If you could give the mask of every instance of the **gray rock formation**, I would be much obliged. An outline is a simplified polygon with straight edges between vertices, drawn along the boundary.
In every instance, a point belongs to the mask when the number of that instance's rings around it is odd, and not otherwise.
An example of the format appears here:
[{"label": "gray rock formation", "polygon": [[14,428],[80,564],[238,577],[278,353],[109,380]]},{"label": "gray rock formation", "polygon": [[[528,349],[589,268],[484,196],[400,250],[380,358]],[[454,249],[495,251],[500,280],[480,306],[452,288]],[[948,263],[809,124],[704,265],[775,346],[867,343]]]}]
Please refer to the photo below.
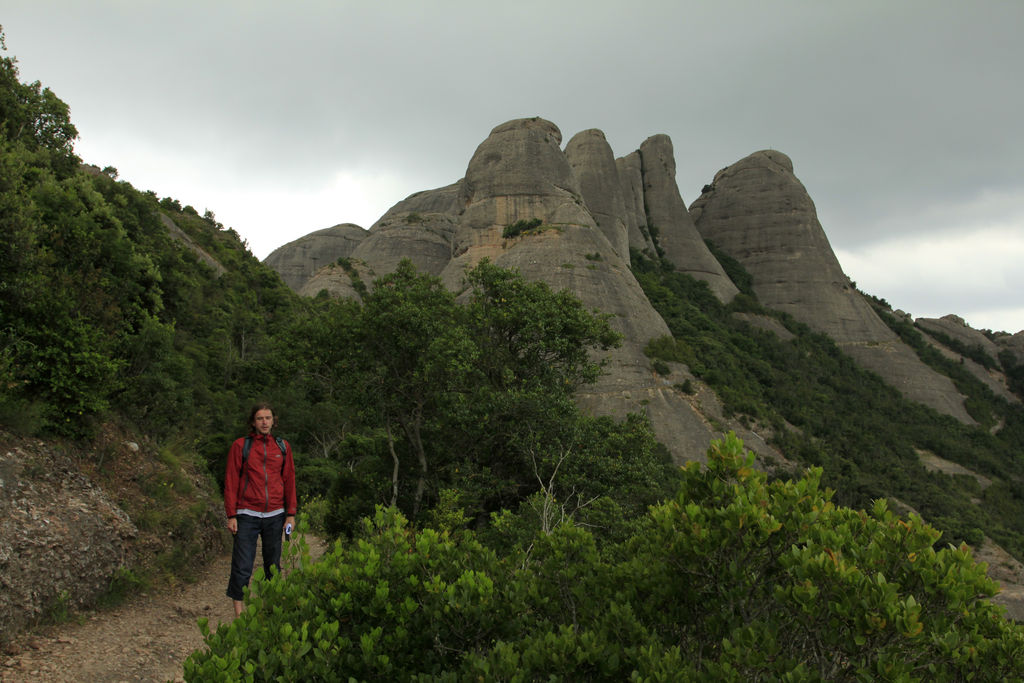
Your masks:
[{"label": "gray rock formation", "polygon": [[627,212],[615,158],[602,131],[590,129],[576,134],[565,147],[565,154],[577,177],[581,193],[590,213],[618,256],[629,262],[629,239],[625,222]]},{"label": "gray rock formation", "polygon": [[991,359],[991,366],[999,367],[998,361],[1000,348],[980,332],[969,327],[963,319],[955,315],[948,315],[938,319],[918,318],[915,323],[925,334],[925,339],[947,357],[962,364],[968,371],[997,395],[1012,403],[1019,403],[1020,399],[1009,390],[1005,374],[995,369],[989,369],[969,357],[965,357],[958,349],[948,347],[944,340],[948,339],[967,349],[979,349]]},{"label": "gray rock formation", "polygon": [[707,282],[714,294],[723,302],[728,302],[738,293],[738,289],[727,276],[722,267],[710,252],[697,229],[680,195],[676,181],[676,167],[671,140],[665,135],[655,135],[644,141],[639,150],[642,164],[644,200],[649,230],[657,231],[657,243],[663,248],[665,257],[680,271]]},{"label": "gray rock formation", "polygon": [[453,255],[453,240],[462,206],[463,184],[461,180],[445,187],[413,194],[390,209],[370,228],[368,236],[353,253],[353,257],[366,264],[370,271],[381,275],[394,271],[401,259],[410,259],[419,271],[439,276]]},{"label": "gray rock formation", "polygon": [[627,232],[629,246],[653,258],[657,257],[657,251],[648,229],[646,213],[644,205],[642,166],[639,151],[635,151],[628,155],[615,159],[622,191],[625,213],[623,219]]},{"label": "gray rock formation", "polygon": [[[675,163],[669,138],[655,135],[640,150],[616,160],[600,130],[582,131],[562,152],[560,131],[554,124],[539,118],[513,120],[496,127],[474,153],[463,179],[446,187],[414,194],[393,207],[348,250],[325,258],[306,237],[282,248],[267,263],[279,271],[290,267],[299,292],[313,297],[323,290],[333,296],[358,298],[373,279],[392,271],[401,259],[410,258],[420,271],[439,275],[450,289],[461,290],[466,269],[488,257],[499,266],[517,268],[526,278],[545,281],[555,289],[570,288],[588,307],[613,314],[614,325],[624,336],[624,346],[612,353],[608,375],[578,396],[581,405],[596,414],[621,416],[628,412],[646,412],[661,439],[679,460],[703,460],[709,440],[720,435],[722,426],[749,438],[748,446],[778,462],[783,459],[755,433],[722,414],[716,398],[705,387],[694,398],[678,390],[684,381],[700,386],[684,366],[674,366],[669,377],[654,373],[642,351],[649,339],[669,333],[666,325],[649,303],[628,268],[630,246],[654,256],[657,248],[647,227],[660,221],[668,237],[666,250],[680,270],[705,280],[723,301],[737,292],[696,231],[675,185]],[[524,234],[504,237],[505,228],[520,221],[540,220],[540,225]]]},{"label": "gray rock formation", "polygon": [[995,342],[1000,350],[1009,352],[1017,364],[1024,364],[1024,331],[1020,331],[1012,335],[1007,334],[997,337]]},{"label": "gray rock formation", "polygon": [[[465,211],[461,215],[455,239],[455,256],[441,275],[448,286],[456,290],[462,287],[463,273],[486,257],[501,267],[516,268],[526,279],[544,281],[556,290],[568,289],[577,295],[586,307],[613,314],[613,326],[624,335],[623,346],[610,354],[609,371],[597,384],[586,388],[578,396],[581,405],[593,413],[620,417],[629,412],[647,412],[660,439],[669,446],[678,460],[702,460],[714,430],[668,382],[657,377],[641,350],[649,339],[668,334],[668,328],[646,298],[629,269],[597,224],[583,199],[576,176],[560,147],[561,133],[555,125],[541,119],[520,119],[499,125],[477,149],[468,166],[464,182]],[[503,237],[504,229],[519,220],[541,219],[542,225],[532,232],[509,238]]]},{"label": "gray rock formation", "polygon": [[305,235],[276,249],[263,262],[278,272],[284,282],[293,290],[299,291],[318,269],[342,258],[349,258],[361,241],[366,238],[367,232],[359,226],[351,223],[344,223]]},{"label": "gray rock formation", "polygon": [[960,317],[952,314],[939,318],[919,318],[915,320],[916,325],[927,332],[934,332],[949,338],[968,348],[977,347],[993,360],[998,360],[999,349],[996,344],[979,331],[973,329]]},{"label": "gray rock formation", "polygon": [[713,182],[690,208],[699,233],[741,263],[752,276],[754,292],[764,306],[788,313],[818,331],[828,335],[863,367],[876,373],[906,396],[966,423],[973,423],[952,381],[932,370],[884,324],[842,270],[817,218],[815,207],[801,182],[794,176],[792,163],[785,154],[769,150],[752,154],[716,174]]}]

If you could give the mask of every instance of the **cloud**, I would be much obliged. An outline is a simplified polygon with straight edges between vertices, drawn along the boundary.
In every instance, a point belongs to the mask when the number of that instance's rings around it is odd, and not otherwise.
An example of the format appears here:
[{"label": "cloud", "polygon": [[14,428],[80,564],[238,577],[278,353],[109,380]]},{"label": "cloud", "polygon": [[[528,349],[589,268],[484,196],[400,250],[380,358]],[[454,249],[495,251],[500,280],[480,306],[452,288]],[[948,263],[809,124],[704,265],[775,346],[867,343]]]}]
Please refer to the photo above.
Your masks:
[{"label": "cloud", "polygon": [[[494,126],[512,118],[539,115],[559,125],[565,141],[584,128],[601,128],[618,157],[632,152],[651,134],[666,133],[674,140],[680,194],[690,203],[716,171],[760,149],[775,148],[790,156],[835,249],[862,262],[847,265],[863,286],[917,312],[940,307],[959,314],[962,299],[942,300],[937,296],[968,290],[991,301],[967,300],[971,310],[999,310],[1016,291],[977,290],[973,273],[950,269],[923,279],[970,278],[955,288],[932,287],[933,304],[885,284],[912,285],[918,280],[866,279],[885,248],[902,249],[899,259],[951,234],[991,236],[987,229],[1021,230],[1020,213],[1010,201],[1024,198],[1024,137],[1020,133],[1023,3],[929,0],[837,2],[720,0],[714,3],[689,1],[529,0],[505,4],[464,0],[358,2],[354,0],[246,1],[7,0],[1,20],[25,80],[39,79],[68,103],[82,137],[78,152],[91,163],[116,166],[126,181],[214,213],[249,240],[257,255],[317,229],[341,222],[368,223],[413,191],[443,186],[461,177],[474,150]],[[337,177],[363,180],[338,185]]]},{"label": "cloud", "polygon": [[415,182],[396,174],[385,173],[377,174],[342,170],[334,173],[326,182],[300,190],[276,190],[268,187],[256,193],[247,188],[239,188],[218,196],[220,207],[217,212],[217,220],[227,226],[237,225],[260,226],[260,230],[248,230],[242,233],[249,243],[250,249],[258,258],[264,258],[273,250],[312,231],[333,226],[339,223],[354,223],[368,229],[393,203],[423,188],[415,186]]},{"label": "cloud", "polygon": [[1021,299],[1024,285],[1024,212],[1017,223],[1000,225],[986,224],[965,225],[959,232],[941,232],[933,236],[910,233],[851,249],[834,249],[845,271],[862,291],[887,299],[894,308],[906,311],[915,317],[937,318],[954,312],[975,328],[1012,332],[1024,330],[1024,306]]}]

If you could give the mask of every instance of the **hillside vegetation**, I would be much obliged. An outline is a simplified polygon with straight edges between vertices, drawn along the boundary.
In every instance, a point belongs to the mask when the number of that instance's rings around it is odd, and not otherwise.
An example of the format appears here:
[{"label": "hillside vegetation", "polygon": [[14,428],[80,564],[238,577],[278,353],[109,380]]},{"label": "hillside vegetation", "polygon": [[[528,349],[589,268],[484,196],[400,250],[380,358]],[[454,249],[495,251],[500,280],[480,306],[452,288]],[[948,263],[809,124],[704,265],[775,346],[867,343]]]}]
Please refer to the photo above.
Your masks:
[{"label": "hillside vegetation", "polygon": [[[1024,558],[1024,483],[1020,475],[1024,450],[1024,406],[999,398],[958,364],[946,359],[928,346],[910,323],[902,323],[880,306],[880,314],[935,368],[954,379],[980,427],[971,427],[906,399],[875,375],[860,368],[829,339],[786,315],[760,307],[749,289],[727,306],[718,301],[704,283],[635,254],[634,271],[650,300],[669,325],[673,337],[651,340],[646,352],[657,362],[683,362],[721,398],[728,412],[749,423],[764,425],[778,451],[804,466],[822,466],[824,483],[836,490],[836,501],[848,506],[868,508],[875,498],[889,498],[898,509],[912,509],[945,533],[942,542],[979,544],[986,534],[1019,558]],[[933,454],[992,480],[983,488],[976,477],[927,471],[920,460],[922,451]],[[747,313],[775,318],[794,338],[784,341],[774,333],[759,329],[734,313]],[[998,423],[1001,429],[992,434],[987,428]]]},{"label": "hillside vegetation", "polygon": [[[911,404],[848,361],[827,339],[777,315],[796,338],[787,343],[733,319],[736,310],[768,315],[748,293],[726,308],[696,282],[637,257],[636,274],[674,336],[651,341],[650,355],[661,363],[684,362],[741,418],[770,426],[778,450],[810,470],[766,476],[733,436],[712,445],[708,468],[674,466],[642,414],[615,420],[586,415],[573,402],[574,392],[600,375],[602,354],[619,342],[606,317],[585,309],[576,297],[484,262],[469,273],[464,292],[454,293],[406,263],[368,287],[361,302],[298,298],[213,215],[119,182],[116,170],[82,167],[67,106],[41,84],[21,84],[14,59],[0,59],[0,217],[11,248],[0,252],[0,423],[7,432],[75,443],[89,460],[81,469],[98,479],[138,485],[142,499],[161,504],[215,494],[226,451],[250,403],[265,398],[280,407],[282,432],[295,449],[304,521],[342,540],[325,559],[288,579],[256,580],[243,618],[219,629],[185,667],[190,680],[410,679],[453,680],[756,678],[791,674],[796,679],[963,679],[978,671],[1011,678],[1024,669],[1023,632],[987,600],[998,590],[959,542],[988,535],[1024,557],[1022,490],[1014,473],[1021,448],[1021,414],[962,377],[980,424],[1003,423],[998,433],[959,425]],[[134,481],[102,447],[113,433],[146,434],[173,473],[185,459],[210,473],[205,480]],[[992,477],[983,491],[973,478],[930,474],[917,463],[920,448]],[[945,532],[889,512],[896,504],[911,506]]]}]

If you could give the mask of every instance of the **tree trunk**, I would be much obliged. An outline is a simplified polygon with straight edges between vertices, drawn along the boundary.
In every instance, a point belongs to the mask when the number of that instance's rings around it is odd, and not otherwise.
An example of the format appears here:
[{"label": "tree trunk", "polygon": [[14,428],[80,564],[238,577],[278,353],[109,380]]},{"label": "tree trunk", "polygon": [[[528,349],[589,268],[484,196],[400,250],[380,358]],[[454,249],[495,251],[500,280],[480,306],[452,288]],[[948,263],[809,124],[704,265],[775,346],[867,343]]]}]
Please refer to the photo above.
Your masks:
[{"label": "tree trunk", "polygon": [[397,506],[399,475],[399,460],[394,447],[394,441],[391,429],[390,421],[386,421],[386,433],[389,450],[393,461],[392,484],[392,496],[390,504],[393,507]]},{"label": "tree trunk", "polygon": [[412,516],[414,520],[418,518],[419,511],[426,486],[426,478],[428,471],[428,466],[424,447],[422,441],[421,434],[422,412],[418,409],[414,415],[412,423],[407,431],[407,434],[414,449],[420,467],[420,471],[414,497]]}]

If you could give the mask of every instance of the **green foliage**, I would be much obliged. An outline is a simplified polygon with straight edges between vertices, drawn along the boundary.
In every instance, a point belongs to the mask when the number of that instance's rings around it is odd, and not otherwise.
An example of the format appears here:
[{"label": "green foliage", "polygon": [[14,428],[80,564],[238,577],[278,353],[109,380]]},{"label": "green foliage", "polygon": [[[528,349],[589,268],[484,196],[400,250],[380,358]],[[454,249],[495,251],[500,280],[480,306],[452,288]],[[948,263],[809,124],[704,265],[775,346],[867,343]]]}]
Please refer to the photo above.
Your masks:
[{"label": "green foliage", "polygon": [[[0,143],[10,143],[36,155],[46,158],[46,164],[61,176],[65,176],[77,166],[78,160],[73,153],[73,143],[78,134],[69,117],[69,107],[48,88],[44,88],[38,81],[29,84],[21,83],[15,58],[4,56],[0,58]],[[3,30],[0,26],[0,51],[6,52]]]},{"label": "green foliage", "polygon": [[503,238],[508,239],[516,237],[524,233],[535,230],[541,226],[543,221],[537,217],[532,219],[522,219],[506,226],[501,234]]},{"label": "green foliage", "polygon": [[[343,268],[348,276],[356,292],[362,297],[368,296],[367,286],[362,280],[354,266],[349,258],[339,257],[336,264]],[[412,217],[418,214],[410,214],[410,222]]]},{"label": "green foliage", "polygon": [[993,358],[979,345],[968,345],[949,336],[935,330],[928,330],[927,334],[935,339],[948,348],[953,350],[965,357],[974,361],[983,367],[990,370],[1001,369],[998,360]]},{"label": "green foliage", "polygon": [[[571,400],[576,388],[597,378],[602,368],[590,353],[620,343],[605,317],[586,310],[576,298],[484,262],[468,274],[463,304],[435,278],[419,273],[406,261],[393,273],[377,281],[362,302],[322,300],[283,338],[276,360],[279,376],[289,378],[306,413],[322,415],[315,425],[347,425],[323,454],[325,474],[333,463],[339,468],[326,498],[331,502],[324,522],[332,532],[352,534],[354,521],[380,504],[396,506],[416,522],[443,513],[429,509],[440,503],[450,521],[458,511],[470,523],[484,524],[492,511],[516,507],[545,487],[557,486],[563,498],[557,514],[587,516],[611,505],[639,513],[669,479],[667,459],[654,448],[649,426],[638,418],[618,424],[583,416]],[[621,469],[603,463],[619,462]]]},{"label": "green foliage", "polygon": [[[204,216],[174,200],[162,200],[116,180],[116,172],[94,174],[81,169],[70,148],[76,134],[67,117],[67,108],[46,88],[18,83],[14,59],[0,59],[0,215],[9,245],[0,256],[0,395],[5,425],[23,432],[88,437],[99,423],[120,412],[156,436],[224,428],[242,412],[241,405],[266,390],[256,379],[277,322],[298,309],[298,301],[273,272],[259,264],[232,230],[224,230],[208,210]],[[227,271],[220,276],[196,257],[192,250],[170,236],[161,212]]]},{"label": "green foliage", "polygon": [[687,466],[677,495],[652,509],[621,543],[601,545],[588,530],[570,523],[560,524],[525,548],[495,553],[479,543],[470,531],[412,530],[398,512],[379,508],[354,542],[335,546],[322,560],[282,579],[254,582],[242,617],[205,636],[208,648],[194,652],[185,664],[185,680],[777,680],[914,680],[1017,679],[1024,663],[1024,632],[987,599],[998,589],[964,548],[932,549],[938,533],[916,518],[897,519],[880,500],[867,513],[834,505],[820,485],[820,470],[811,470],[798,480],[768,482],[733,435],[711,445],[708,467]]},{"label": "green foliage", "polygon": [[[721,305],[704,283],[641,257],[633,260],[634,271],[648,298],[668,323],[673,336],[650,340],[645,351],[654,361],[683,363],[721,398],[727,414],[770,427],[771,443],[791,460],[823,467],[825,481],[837,491],[837,502],[856,507],[868,507],[875,498],[895,498],[912,507],[956,542],[977,538],[979,529],[1018,557],[1024,557],[1024,498],[1003,487],[994,487],[979,507],[976,493],[962,480],[924,470],[917,451],[927,451],[1003,482],[1015,481],[1018,464],[1015,456],[1024,446],[1024,410],[996,398],[957,363],[949,362],[929,347],[910,324],[901,324],[883,311],[878,312],[932,365],[953,377],[977,416],[989,415],[982,429],[969,427],[906,399],[875,375],[862,370],[826,336],[817,334],[783,314],[759,308],[754,301]],[[775,319],[795,336],[788,342],[731,316],[736,309]],[[986,430],[997,416],[1003,428],[996,436]]]},{"label": "green foliage", "polygon": [[1010,389],[1019,396],[1024,396],[1024,363],[1018,362],[1015,355],[1010,350],[1002,350],[999,355],[999,360],[1001,365],[1004,369],[1007,377],[1007,382]]},{"label": "green foliage", "polygon": [[741,293],[756,300],[756,296],[753,290],[753,278],[739,262],[728,254],[719,249],[711,240],[705,240],[705,243],[711,253],[722,267],[726,274],[737,287]]},{"label": "green foliage", "polygon": [[110,582],[107,591],[98,597],[96,603],[97,607],[103,609],[115,607],[120,605],[130,598],[150,588],[152,582],[145,576],[139,574],[127,567],[122,567],[116,571]]}]

